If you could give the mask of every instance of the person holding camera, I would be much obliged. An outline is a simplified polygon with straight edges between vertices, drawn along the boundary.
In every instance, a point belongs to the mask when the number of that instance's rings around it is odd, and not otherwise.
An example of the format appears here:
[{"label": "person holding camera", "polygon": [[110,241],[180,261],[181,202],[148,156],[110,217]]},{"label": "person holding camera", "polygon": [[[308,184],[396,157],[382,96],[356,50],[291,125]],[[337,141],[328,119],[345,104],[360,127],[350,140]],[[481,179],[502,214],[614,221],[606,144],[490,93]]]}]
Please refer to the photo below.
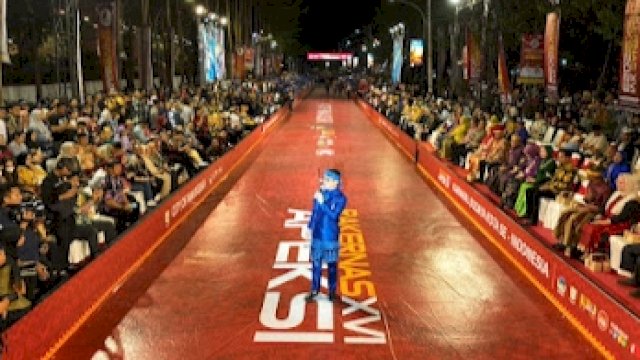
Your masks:
[{"label": "person holding camera", "polygon": [[19,236],[14,238],[10,236],[4,238],[4,251],[17,265],[19,273],[25,284],[25,295],[29,300],[34,301],[37,295],[38,281],[46,281],[50,278],[45,260],[41,261],[40,256],[41,237],[36,229],[36,215],[44,216],[44,206],[38,201],[24,201],[20,189],[16,186],[6,186],[0,188],[0,222],[1,232],[19,231]]},{"label": "person holding camera", "polygon": [[89,225],[75,223],[75,207],[80,181],[77,173],[71,173],[75,165],[75,159],[64,157],[58,160],[55,169],[47,175],[42,184],[41,190],[42,198],[46,208],[52,216],[54,231],[57,237],[56,245],[52,250],[52,259],[54,270],[64,274],[69,267],[68,257],[70,244],[75,239],[82,239],[88,241],[92,256],[96,256],[99,252],[96,229]]}]

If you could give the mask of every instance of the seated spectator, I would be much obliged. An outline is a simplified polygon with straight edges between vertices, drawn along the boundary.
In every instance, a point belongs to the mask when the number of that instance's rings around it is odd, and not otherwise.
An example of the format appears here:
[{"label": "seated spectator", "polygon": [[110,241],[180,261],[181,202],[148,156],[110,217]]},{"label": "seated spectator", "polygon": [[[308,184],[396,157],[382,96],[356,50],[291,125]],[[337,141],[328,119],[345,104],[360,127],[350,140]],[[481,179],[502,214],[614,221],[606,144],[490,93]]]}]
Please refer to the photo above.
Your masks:
[{"label": "seated spectator", "polygon": [[521,186],[527,179],[533,179],[536,175],[541,162],[540,149],[537,145],[530,143],[526,145],[523,151],[525,156],[521,158],[519,166],[513,169],[505,180],[504,190],[500,193],[502,207],[506,210],[513,209]]},{"label": "seated spectator", "polygon": [[632,172],[628,163],[624,162],[624,154],[619,151],[614,154],[613,162],[607,169],[605,179],[613,191],[617,190],[616,189],[617,179],[621,174]]},{"label": "seated spectator", "polygon": [[[36,140],[39,145],[43,148],[50,148],[53,144],[53,136],[50,129],[45,121],[46,121],[47,117],[47,113],[45,109],[34,109],[31,114],[29,124],[29,130],[32,130],[36,135]],[[32,140],[32,138],[30,137],[27,139]]]},{"label": "seated spectator", "polygon": [[553,246],[556,250],[564,251],[568,246],[571,257],[579,258],[580,254],[577,250],[577,246],[583,226],[591,221],[599,214],[605,214],[605,208],[608,198],[610,200],[611,190],[607,183],[604,181],[602,168],[595,166],[585,172],[589,182],[583,203],[574,202],[573,206],[561,214],[558,224],[554,230],[554,235],[558,242]]},{"label": "seated spectator", "polygon": [[161,182],[161,189],[159,193],[159,198],[154,199],[158,201],[168,196],[172,189],[177,183],[171,174],[168,163],[163,159],[161,155],[157,152],[155,142],[150,142],[149,144],[140,147],[140,156],[147,171],[157,180]]},{"label": "seated spectator", "polygon": [[540,112],[536,112],[534,120],[531,126],[530,133],[531,138],[536,141],[542,141],[546,133],[548,128],[548,124],[545,118],[541,114]]},{"label": "seated spectator", "polygon": [[31,303],[28,299],[24,297],[26,291],[24,282],[20,275],[18,267],[14,259],[7,255],[3,243],[17,241],[20,236],[20,231],[16,229],[0,232],[0,299],[0,331],[4,331],[23,316],[24,316],[31,307]]},{"label": "seated spectator", "polygon": [[541,198],[554,198],[562,192],[567,191],[572,192],[574,188],[576,179],[577,171],[576,167],[572,164],[571,157],[571,152],[567,151],[559,151],[557,160],[558,165],[552,178],[538,187],[532,187],[526,191],[526,204],[527,208],[526,213],[526,217],[521,222],[526,225],[537,225],[540,202]]},{"label": "seated spectator", "polygon": [[97,233],[103,233],[106,244],[110,244],[116,238],[117,234],[115,220],[111,217],[105,215],[106,209],[106,205],[104,199],[104,191],[101,184],[95,183],[91,186],[86,188],[78,193],[76,222],[85,225],[90,226],[95,229]]},{"label": "seated spectator", "polygon": [[640,221],[640,202],[638,198],[638,191],[640,188],[640,179],[637,175],[623,174],[617,178],[617,189],[610,197],[605,206],[604,215],[585,225],[579,240],[578,249],[586,253],[590,253],[599,248],[608,248],[608,239],[610,235],[620,235],[634,224]]},{"label": "seated spectator", "polygon": [[486,122],[481,118],[474,118],[471,127],[461,142],[453,144],[451,149],[452,157],[452,161],[459,166],[464,166],[464,161],[468,153],[474,151],[479,147],[482,140],[486,135]]},{"label": "seated spectator", "polygon": [[8,147],[12,154],[13,154],[14,159],[22,155],[26,155],[28,149],[26,143],[26,132],[20,132],[15,135],[13,139],[9,144]]},{"label": "seated spectator", "polygon": [[455,127],[453,127],[451,131],[447,133],[442,141],[442,145],[440,149],[440,157],[448,160],[452,160],[452,148],[457,145],[461,144],[463,142],[468,131],[471,123],[470,118],[466,116],[461,116],[458,123]]},{"label": "seated spectator", "polygon": [[124,176],[122,163],[118,162],[111,162],[107,164],[107,174],[102,187],[104,191],[105,214],[112,217],[116,220],[116,228],[119,234],[124,232],[129,226],[137,221],[140,214],[140,210],[138,204],[129,195],[129,191],[131,190],[131,186]]},{"label": "seated spectator", "polygon": [[125,166],[126,169],[125,174],[126,179],[130,182],[132,191],[142,192],[147,206],[151,207],[155,207],[159,198],[155,193],[153,189],[156,182],[154,178],[145,166],[140,156],[142,154],[142,150],[140,146],[136,145],[134,153],[129,155],[126,157]]},{"label": "seated spectator", "polygon": [[492,133],[493,139],[489,141],[488,147],[484,148],[481,146],[477,152],[470,157],[470,169],[467,180],[471,182],[479,180],[484,181],[485,179],[485,173],[491,168],[496,168],[505,161],[505,158],[508,144],[504,136],[504,127],[500,126],[492,128]]},{"label": "seated spectator", "polygon": [[[636,289],[640,286],[640,244],[638,243],[626,244],[622,250],[620,266],[621,269],[631,272],[631,278],[621,279],[618,282],[619,284],[636,288],[629,294],[633,297],[640,298],[640,289]],[[634,224],[630,231],[635,235],[640,233],[640,224]]]},{"label": "seated spectator", "polygon": [[97,157],[96,153],[96,149],[94,145],[90,143],[88,134],[83,133],[78,135],[77,155],[80,165],[80,169],[86,174],[90,174],[95,170]]},{"label": "seated spectator", "polygon": [[47,175],[47,173],[40,164],[42,160],[41,150],[33,150],[25,156],[21,157],[22,162],[18,162],[17,176],[18,174],[18,184],[25,190],[33,194],[37,194],[42,183]]},{"label": "seated spectator", "polygon": [[524,169],[524,165],[521,160],[522,158],[524,147],[518,135],[516,134],[511,136],[510,142],[505,161],[490,169],[490,175],[485,182],[490,189],[496,194],[501,194],[506,186],[507,181],[519,172]]},{"label": "seated spectator", "polygon": [[528,141],[530,135],[529,134],[522,120],[518,120],[517,122],[516,120],[515,130],[514,134],[517,135],[520,139],[521,144],[526,144]]},{"label": "seated spectator", "polygon": [[586,155],[590,155],[594,154],[598,152],[603,153],[605,152],[608,145],[608,142],[606,137],[602,131],[600,125],[593,125],[592,130],[586,137],[581,147],[581,152]]}]

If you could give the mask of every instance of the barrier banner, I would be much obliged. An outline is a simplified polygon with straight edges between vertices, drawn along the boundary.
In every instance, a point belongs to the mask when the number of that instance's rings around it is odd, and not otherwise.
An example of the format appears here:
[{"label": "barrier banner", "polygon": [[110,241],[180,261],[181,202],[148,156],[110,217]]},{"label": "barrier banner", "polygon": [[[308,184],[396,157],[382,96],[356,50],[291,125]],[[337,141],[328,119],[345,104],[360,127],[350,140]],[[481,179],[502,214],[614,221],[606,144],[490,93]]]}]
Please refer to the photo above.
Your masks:
[{"label": "barrier banner", "polygon": [[507,66],[506,57],[503,44],[502,36],[500,34],[498,41],[499,50],[498,63],[498,82],[500,90],[501,98],[501,102],[504,104],[511,104],[511,85],[509,77],[509,71]]},{"label": "barrier banner", "polygon": [[118,65],[117,61],[118,57],[117,51],[116,20],[116,5],[114,1],[101,2],[97,7],[98,17],[98,38],[99,54],[101,65],[101,72],[103,83],[103,89],[107,94],[113,90],[118,90],[119,86]]},{"label": "barrier banner", "polygon": [[544,42],[544,72],[547,97],[552,101],[558,101],[558,58],[559,40],[560,14],[556,12],[551,12],[547,14]]},{"label": "barrier banner", "polygon": [[540,85],[544,84],[544,60],[543,35],[535,34],[526,34],[522,36],[521,62],[520,63],[519,76],[517,80],[517,84],[532,85]]},{"label": "barrier banner", "polygon": [[621,105],[634,106],[640,105],[640,91],[639,87],[640,77],[639,73],[640,51],[640,0],[628,0],[626,6],[620,68],[620,91],[619,98]]},{"label": "barrier banner", "polygon": [[[550,301],[605,358],[631,358],[640,359],[640,319],[622,304],[610,296],[584,275],[516,222],[438,158],[433,148],[427,143],[420,143],[417,147],[417,167],[424,175],[444,196],[446,200],[468,219],[535,287],[539,291]],[[360,106],[371,121],[382,130],[392,141],[399,137],[391,134],[400,131],[393,123],[379,114],[367,103],[359,101]],[[400,135],[400,141],[394,141],[395,145],[407,151]]]}]

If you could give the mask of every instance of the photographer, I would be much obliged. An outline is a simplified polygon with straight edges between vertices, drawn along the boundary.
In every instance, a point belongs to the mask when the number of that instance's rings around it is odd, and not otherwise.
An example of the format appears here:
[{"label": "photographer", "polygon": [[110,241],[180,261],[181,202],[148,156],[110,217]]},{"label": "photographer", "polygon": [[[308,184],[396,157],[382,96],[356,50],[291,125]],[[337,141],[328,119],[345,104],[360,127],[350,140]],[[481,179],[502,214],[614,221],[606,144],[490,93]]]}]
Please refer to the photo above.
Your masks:
[{"label": "photographer", "polygon": [[[0,196],[2,203],[0,210],[0,224],[4,232],[18,231],[19,235],[14,240],[11,236],[5,238],[4,248],[7,255],[16,262],[20,275],[25,283],[25,295],[30,301],[34,301],[38,287],[38,279],[45,282],[49,277],[47,267],[40,260],[41,237],[35,229],[36,215],[44,216],[44,204],[34,201],[24,202],[18,186],[0,188]],[[11,242],[6,239],[13,239]]]},{"label": "photographer", "polygon": [[53,269],[64,275],[69,266],[68,259],[70,243],[74,239],[78,238],[88,241],[92,256],[96,256],[98,252],[97,231],[93,227],[83,224],[76,224],[74,208],[80,183],[78,174],[72,174],[72,169],[75,164],[73,158],[63,158],[59,159],[53,172],[49,173],[42,183],[41,193],[46,208],[50,213],[52,217],[54,231],[57,237],[57,242],[52,252]]}]

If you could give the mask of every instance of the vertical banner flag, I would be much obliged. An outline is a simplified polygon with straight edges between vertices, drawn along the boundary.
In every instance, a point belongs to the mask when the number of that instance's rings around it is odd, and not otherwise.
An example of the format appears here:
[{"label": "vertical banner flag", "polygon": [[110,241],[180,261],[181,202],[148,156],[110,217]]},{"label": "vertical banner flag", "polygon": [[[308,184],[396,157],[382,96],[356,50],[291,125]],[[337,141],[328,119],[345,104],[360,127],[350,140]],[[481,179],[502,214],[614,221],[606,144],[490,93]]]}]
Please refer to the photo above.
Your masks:
[{"label": "vertical banner flag", "polygon": [[[391,73],[392,83],[396,84],[400,83],[401,79],[402,66],[403,62],[403,46],[404,36],[395,35],[393,39],[393,56],[391,69]],[[358,57],[354,57],[354,63],[354,67],[358,65],[355,62]]]},{"label": "vertical banner flag", "polygon": [[7,4],[7,0],[0,0],[0,45],[0,62],[8,64],[11,62],[10,59],[8,47],[8,36],[6,16]]},{"label": "vertical banner flag", "polygon": [[552,100],[558,100],[558,60],[559,38],[560,16],[558,12],[549,12],[547,16],[544,41],[544,72],[547,96]]},{"label": "vertical banner flag", "polygon": [[223,27],[218,26],[214,29],[216,29],[215,36],[217,37],[216,44],[215,54],[216,64],[216,72],[218,80],[222,80],[226,78],[226,59],[225,61],[226,50],[224,36],[225,35]]},{"label": "vertical banner flag", "polygon": [[207,41],[206,26],[202,21],[198,25],[198,54],[199,84],[204,85],[207,81],[207,62],[206,53]]},{"label": "vertical banner flag", "polygon": [[234,53],[234,78],[238,79],[242,79],[244,78],[244,74],[246,70],[245,67],[245,56],[244,51],[245,51],[244,47],[238,47]]},{"label": "vertical banner flag", "polygon": [[469,63],[468,46],[464,44],[462,51],[463,75],[463,79],[466,81],[470,80],[469,79]]},{"label": "vertical banner flag", "polygon": [[626,6],[620,70],[620,90],[619,99],[621,104],[629,106],[636,106],[640,105],[640,91],[639,86],[640,78],[639,74],[640,50],[640,0],[628,0]]},{"label": "vertical banner flag", "polygon": [[424,53],[424,43],[423,39],[410,39],[410,66],[412,67],[419,66],[423,65]]},{"label": "vertical banner flag", "polygon": [[85,100],[85,94],[83,72],[82,60],[81,41],[81,27],[82,21],[80,17],[80,11],[78,8],[76,11],[75,27],[76,34],[75,38],[76,44],[75,43],[76,59],[76,67],[78,84],[79,98],[80,103],[84,104]]},{"label": "vertical banner flag", "polygon": [[115,13],[116,10],[114,1],[99,3],[97,10],[98,14],[98,37],[101,65],[101,71],[104,91],[108,93],[112,90],[118,90],[117,55],[115,29],[116,14]]},{"label": "vertical banner flag", "polygon": [[482,59],[481,50],[478,45],[476,38],[472,32],[467,27],[466,36],[466,44],[467,42],[466,50],[468,79],[470,83],[477,83],[480,81],[481,73]]},{"label": "vertical banner flag", "polygon": [[544,84],[544,62],[543,35],[537,34],[526,34],[522,36],[521,62],[520,63],[519,76],[517,80],[517,84],[532,85],[540,85]]},{"label": "vertical banner flag", "polygon": [[499,49],[498,64],[498,80],[500,91],[501,96],[501,100],[503,104],[507,104],[511,103],[511,84],[509,78],[509,73],[506,60],[506,55],[504,49],[503,40],[501,35],[499,35],[498,42]]}]

